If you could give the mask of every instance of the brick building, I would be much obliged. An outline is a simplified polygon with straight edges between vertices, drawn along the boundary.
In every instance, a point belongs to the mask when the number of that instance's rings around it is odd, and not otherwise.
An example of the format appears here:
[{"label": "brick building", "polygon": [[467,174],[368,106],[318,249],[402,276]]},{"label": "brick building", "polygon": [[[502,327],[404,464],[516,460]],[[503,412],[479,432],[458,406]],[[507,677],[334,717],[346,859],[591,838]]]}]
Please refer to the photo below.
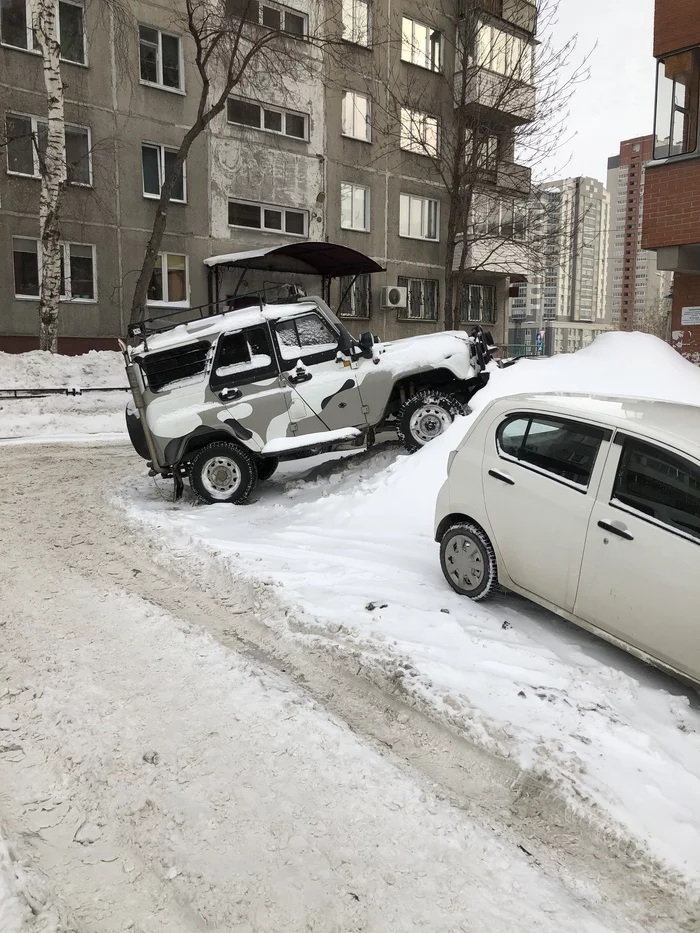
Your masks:
[{"label": "brick building", "polygon": [[700,106],[700,3],[696,0],[656,0],[654,50],[658,68],[655,111],[655,134],[653,158],[646,169],[642,248],[656,250],[658,269],[675,272],[672,316],[672,340],[675,347],[689,360],[700,364],[700,138],[698,134],[698,118]]}]

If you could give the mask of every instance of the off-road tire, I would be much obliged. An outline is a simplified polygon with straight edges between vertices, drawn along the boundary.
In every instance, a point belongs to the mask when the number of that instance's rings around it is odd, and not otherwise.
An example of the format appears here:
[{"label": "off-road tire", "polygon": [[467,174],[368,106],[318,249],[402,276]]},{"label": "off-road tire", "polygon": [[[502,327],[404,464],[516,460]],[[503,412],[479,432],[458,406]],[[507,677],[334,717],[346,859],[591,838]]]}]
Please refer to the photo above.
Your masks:
[{"label": "off-road tire", "polygon": [[465,408],[453,395],[437,390],[428,389],[417,393],[402,406],[397,415],[397,433],[399,439],[410,453],[416,452],[429,442],[416,435],[412,429],[411,422],[415,415],[423,408],[432,407],[441,412],[451,423],[456,417],[465,413]]},{"label": "off-road tire", "polygon": [[278,468],[280,460],[275,457],[261,457],[256,460],[258,479],[258,481],[265,481],[271,478]]},{"label": "off-road tire", "polygon": [[[498,587],[497,561],[493,546],[484,531],[475,524],[465,522],[451,525],[442,537],[440,545],[440,561],[444,576],[449,584],[458,594],[469,597],[474,601],[481,601],[491,596]],[[455,564],[450,562],[450,558],[461,537],[464,542],[470,542],[475,547],[475,568],[481,567],[481,578],[477,582],[474,578],[472,587],[463,585],[464,578]]]},{"label": "off-road tire", "polygon": [[[243,503],[250,495],[258,481],[258,471],[254,456],[242,447],[228,442],[214,442],[199,450],[191,461],[189,472],[191,486],[201,501],[210,504],[223,502],[237,504]],[[211,492],[216,477],[211,474],[213,461],[218,459],[222,461],[222,476],[231,464],[238,473],[238,482],[227,496],[223,490],[220,498]]]}]

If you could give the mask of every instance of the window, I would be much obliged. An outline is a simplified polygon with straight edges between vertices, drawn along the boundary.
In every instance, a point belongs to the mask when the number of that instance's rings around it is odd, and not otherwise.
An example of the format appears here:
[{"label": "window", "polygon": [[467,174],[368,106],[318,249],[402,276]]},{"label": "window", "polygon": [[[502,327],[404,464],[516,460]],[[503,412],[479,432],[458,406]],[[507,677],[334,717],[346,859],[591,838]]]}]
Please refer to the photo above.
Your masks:
[{"label": "window", "polygon": [[[94,245],[62,243],[61,248],[61,283],[60,296],[62,300],[73,301],[94,301],[96,297],[96,280],[95,249]],[[26,238],[13,238],[13,259],[15,290],[15,297],[29,297],[38,299],[40,295],[41,263],[41,246],[38,240]]]},{"label": "window", "polygon": [[481,132],[476,132],[468,128],[465,132],[465,160],[472,169],[479,173],[495,174],[497,169],[499,139],[495,136],[485,135]]},{"label": "window", "polygon": [[525,204],[516,200],[506,199],[480,198],[474,206],[471,224],[473,235],[483,237],[485,236],[516,240],[522,240],[526,232],[527,221]]},{"label": "window", "polygon": [[230,226],[237,226],[297,235],[306,235],[308,224],[308,212],[286,208],[264,205],[249,202],[229,200],[228,209],[228,222]]},{"label": "window", "polygon": [[436,321],[438,314],[438,289],[439,285],[438,280],[402,277],[398,277],[397,283],[399,287],[407,287],[407,308],[401,317],[406,320],[423,320]]},{"label": "window", "polygon": [[366,141],[370,141],[371,131],[371,120],[370,99],[366,95],[347,90],[342,93],[342,134],[347,136]]},{"label": "window", "polygon": [[194,377],[202,377],[206,371],[211,348],[211,344],[203,339],[194,343],[186,344],[167,350],[147,355],[142,361],[141,365],[147,376],[148,386],[153,392],[157,392],[172,382],[190,379],[197,381]]},{"label": "window", "polygon": [[181,58],[181,47],[180,38],[146,26],[139,26],[140,48],[140,82],[172,90],[183,90]]},{"label": "window", "polygon": [[277,333],[280,352],[282,359],[288,362],[297,360],[302,356],[312,356],[319,353],[326,354],[336,352],[338,344],[338,336],[321,316],[316,313],[310,313],[299,317],[280,322],[277,326]]},{"label": "window", "polygon": [[588,486],[599,448],[606,432],[602,429],[583,424],[554,417],[519,415],[508,419],[500,425],[497,434],[497,445],[500,453],[584,487]]},{"label": "window", "polygon": [[[0,38],[4,44],[31,51],[39,49],[33,35],[31,12],[28,0],[0,0]],[[81,64],[86,64],[83,11],[82,4],[62,0],[57,4],[61,58],[65,61]]]},{"label": "window", "polygon": [[159,253],[147,292],[147,304],[152,305],[177,305],[183,307],[189,307],[188,263],[185,255],[169,253]]},{"label": "window", "polygon": [[402,107],[400,113],[401,126],[400,131],[400,147],[407,151],[419,154],[433,156],[437,155],[439,142],[438,135],[438,118],[423,112]]},{"label": "window", "polygon": [[476,62],[478,66],[488,69],[497,73],[529,84],[532,79],[532,45],[525,39],[503,30],[494,25],[482,22],[479,27],[476,39]]},{"label": "window", "polygon": [[435,200],[406,194],[400,194],[400,203],[399,235],[407,237],[437,241],[439,237],[439,202]]},{"label": "window", "polygon": [[[41,177],[41,164],[45,155],[47,142],[47,122],[41,118],[7,113],[6,117],[7,159],[8,172],[34,177]],[[89,128],[65,125],[65,152],[67,176],[69,183],[79,185],[91,185],[91,157],[90,134]]]},{"label": "window", "polygon": [[671,157],[697,151],[698,99],[700,91],[700,48],[695,48],[684,52],[674,54],[658,62],[656,97],[654,158]]},{"label": "window", "polygon": [[363,274],[356,277],[346,276],[340,278],[340,294],[339,315],[343,317],[369,318],[371,313],[371,284],[369,275]]},{"label": "window", "polygon": [[624,441],[622,454],[613,492],[613,501],[628,507],[670,527],[700,540],[700,467],[677,455],[641,441],[629,438]]},{"label": "window", "polygon": [[[158,198],[167,175],[176,158],[176,151],[160,145],[143,143],[142,151],[143,195],[148,198]],[[186,202],[186,177],[185,164],[173,184],[171,199],[177,202]]]},{"label": "window", "polygon": [[227,102],[227,118],[229,123],[247,126],[304,140],[308,139],[308,118],[305,114],[260,104],[245,100],[234,98],[230,98]]},{"label": "window", "polygon": [[369,188],[344,182],[341,185],[341,228],[348,229],[366,231],[370,230],[369,202],[370,194]]},{"label": "window", "polygon": [[402,20],[402,44],[401,57],[403,61],[412,63],[424,68],[435,71],[440,71],[442,66],[442,53],[443,43],[441,31],[404,16]]},{"label": "window", "polygon": [[342,0],[342,35],[346,41],[368,47],[370,42],[369,4],[364,0]]},{"label": "window", "polygon": [[210,381],[211,388],[215,391],[225,386],[231,386],[248,383],[257,379],[270,378],[278,374],[267,328],[259,326],[234,334],[225,334],[220,339]]},{"label": "window", "polygon": [[308,35],[308,18],[306,14],[301,12],[273,2],[260,3],[256,0],[227,0],[226,7],[226,13],[262,26],[274,31],[285,32],[291,35],[301,37]]},{"label": "window", "polygon": [[494,323],[496,314],[496,287],[489,285],[468,284],[464,283],[462,287],[460,309],[460,320],[466,322]]}]

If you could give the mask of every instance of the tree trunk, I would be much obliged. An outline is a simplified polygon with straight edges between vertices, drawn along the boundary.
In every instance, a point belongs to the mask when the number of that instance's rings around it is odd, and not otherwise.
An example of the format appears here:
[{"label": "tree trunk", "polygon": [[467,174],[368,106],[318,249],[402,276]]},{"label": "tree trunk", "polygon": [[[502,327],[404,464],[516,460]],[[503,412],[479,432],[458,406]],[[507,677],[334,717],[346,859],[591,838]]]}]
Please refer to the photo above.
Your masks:
[{"label": "tree trunk", "polygon": [[56,354],[61,278],[60,214],[66,182],[64,96],[60,64],[60,48],[57,19],[58,5],[52,0],[31,0],[30,5],[37,43],[42,54],[44,77],[48,108],[47,138],[45,152],[38,139],[34,140],[39,157],[41,177],[40,211],[41,275],[39,312],[40,348]]},{"label": "tree trunk", "polygon": [[145,250],[144,261],[134,291],[130,316],[130,322],[135,323],[145,318],[147,294],[167,224],[169,204],[174,184],[189,154],[192,144],[204,130],[213,117],[223,109],[223,105],[218,108],[214,107],[189,130],[183,139],[176,157],[164,181],[155,214],[152,230]]}]

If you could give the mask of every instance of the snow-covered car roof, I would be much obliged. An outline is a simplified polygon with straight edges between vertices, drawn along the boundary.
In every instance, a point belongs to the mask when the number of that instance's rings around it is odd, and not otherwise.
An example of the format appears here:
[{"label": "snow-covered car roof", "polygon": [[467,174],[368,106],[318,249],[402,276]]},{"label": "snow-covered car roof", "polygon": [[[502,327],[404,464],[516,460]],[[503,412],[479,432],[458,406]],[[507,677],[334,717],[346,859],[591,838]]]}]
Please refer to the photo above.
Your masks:
[{"label": "snow-covered car roof", "polygon": [[663,441],[672,446],[678,447],[700,458],[700,406],[633,396],[623,396],[589,395],[581,393],[552,392],[531,394],[527,393],[499,398],[492,403],[509,408],[525,407],[565,415],[584,417],[639,435]]},{"label": "snow-covered car roof", "polygon": [[[318,310],[318,304],[313,301],[303,301],[285,304],[256,305],[248,308],[240,309],[178,325],[160,334],[149,334],[147,342],[149,352],[164,350],[185,343],[189,340],[213,337],[228,329],[237,330],[299,315],[305,312]],[[144,347],[142,343],[132,352],[139,353],[144,351]]]}]

